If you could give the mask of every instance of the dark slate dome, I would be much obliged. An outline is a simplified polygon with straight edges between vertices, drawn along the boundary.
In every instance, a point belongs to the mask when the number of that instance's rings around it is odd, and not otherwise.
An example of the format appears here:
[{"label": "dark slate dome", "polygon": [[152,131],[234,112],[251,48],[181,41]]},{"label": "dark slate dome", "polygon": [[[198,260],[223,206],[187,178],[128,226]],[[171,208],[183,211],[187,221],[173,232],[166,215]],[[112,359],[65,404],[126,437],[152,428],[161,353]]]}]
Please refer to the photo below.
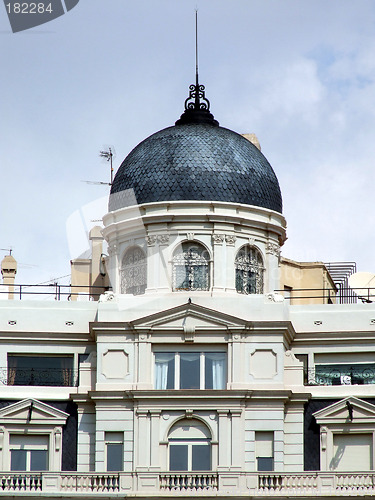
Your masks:
[{"label": "dark slate dome", "polygon": [[209,107],[202,109],[202,103],[197,102],[195,110],[185,103],[185,111],[176,125],[162,130],[150,136],[133,149],[120,166],[113,181],[109,202],[109,212],[132,205],[152,202],[189,200],[230,202],[258,206],[282,213],[282,198],[277,178],[270,164],[261,152],[249,141],[235,132],[218,126],[218,123],[209,112]]}]

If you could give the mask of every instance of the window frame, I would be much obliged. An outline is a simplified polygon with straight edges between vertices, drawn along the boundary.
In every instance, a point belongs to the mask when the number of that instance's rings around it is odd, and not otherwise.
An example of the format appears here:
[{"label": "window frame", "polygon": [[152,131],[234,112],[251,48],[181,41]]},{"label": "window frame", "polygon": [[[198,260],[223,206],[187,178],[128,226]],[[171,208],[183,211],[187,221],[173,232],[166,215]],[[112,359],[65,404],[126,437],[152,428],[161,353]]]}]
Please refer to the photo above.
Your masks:
[{"label": "window frame", "polygon": [[[6,382],[7,386],[19,386],[27,387],[31,386],[38,387],[73,387],[77,386],[78,379],[78,375],[76,367],[76,357],[74,353],[59,354],[31,352],[26,353],[22,352],[7,352],[7,359]],[[54,369],[47,366],[37,367],[34,366],[28,367],[17,366],[20,359],[31,360],[47,360],[60,359],[60,366],[69,361],[68,366]],[[17,379],[17,370],[19,376],[22,371],[26,373],[30,372],[23,380],[21,375],[21,383]],[[56,379],[51,381],[50,376],[52,370],[56,370]],[[12,363],[11,360],[18,361]],[[44,380],[42,374],[45,373]],[[46,384],[42,382],[51,382]],[[35,379],[33,374],[35,372]]]},{"label": "window frame", "polygon": [[[274,471],[274,470],[275,436],[274,431],[255,431],[255,448],[256,470],[259,472],[270,472]],[[260,455],[260,448],[268,447],[261,444],[267,442],[267,439],[259,439],[262,437],[271,437],[268,442],[271,447],[271,453],[267,454]],[[268,460],[272,463],[270,468],[264,468],[260,466],[262,460]]]},{"label": "window frame", "polygon": [[[247,244],[240,247],[237,252],[234,260],[235,276],[235,288],[238,293],[248,295],[264,294],[264,290],[265,260],[263,254],[257,246]],[[244,276],[240,276],[239,270],[246,274],[254,273],[254,280],[255,286],[253,290],[251,290],[252,282],[250,275]]]},{"label": "window frame", "polygon": [[[206,423],[197,418],[189,419],[183,418],[174,423],[170,428],[168,434],[168,470],[171,472],[187,472],[191,473],[212,471],[212,434]],[[187,453],[187,467],[182,469],[171,467],[171,450],[178,446],[182,446],[186,447]],[[200,468],[193,468],[194,456],[193,448],[204,446],[209,448],[209,468],[202,469]],[[190,438],[186,437],[171,437],[172,433],[180,431],[179,427],[182,428],[184,423],[191,428],[199,429],[200,432],[206,436],[199,437],[195,436]],[[202,432],[202,427],[206,431]]]},{"label": "window frame", "polygon": [[[47,472],[51,470],[50,452],[51,444],[51,436],[47,432],[46,434],[37,432],[28,432],[27,434],[19,432],[9,432],[9,470],[12,472]],[[33,451],[46,451],[46,469],[37,469],[31,468]],[[26,461],[25,469],[20,469],[12,468],[13,451],[21,450],[27,452],[25,457]],[[47,445],[43,444],[36,444],[26,443],[31,440],[31,438],[47,438]],[[20,437],[24,438],[25,444],[12,443],[12,437]]]},{"label": "window frame", "polygon": [[[153,386],[156,390],[225,390],[228,382],[228,355],[226,349],[209,348],[197,349],[166,349],[161,347],[153,351],[154,364],[153,377]],[[185,355],[188,354],[192,354],[199,355],[199,387],[191,388],[187,388],[181,387],[181,355]],[[223,355],[223,384],[219,389],[207,388],[206,367],[206,356],[211,354],[219,354]],[[168,380],[166,389],[159,388],[157,389],[157,376],[156,372],[157,368],[157,360],[156,358],[158,354],[168,354],[174,356],[174,368],[173,387],[168,387]]]},{"label": "window frame", "polygon": [[[108,472],[124,472],[124,431],[105,431],[104,439],[105,445],[105,470]],[[114,446],[118,446],[121,445],[121,464],[119,468],[108,468],[109,462],[109,450]]]},{"label": "window frame", "polygon": [[[121,259],[120,276],[120,286],[121,294],[130,294],[134,296],[140,295],[144,294],[147,287],[147,252],[139,245],[134,244],[126,248]],[[140,282],[136,283],[129,287],[126,282],[127,282],[126,271],[131,269],[135,269],[139,272],[140,270]],[[132,252],[134,256],[135,250],[142,254],[142,258],[137,261],[130,264],[125,263],[125,260]]]},{"label": "window frame", "polygon": [[[212,263],[212,257],[208,248],[202,243],[199,241],[194,240],[190,241],[184,241],[179,243],[174,250],[172,254],[171,264],[172,268],[172,291],[177,292],[210,291],[211,287]],[[177,267],[181,267],[183,266],[192,268],[190,275],[194,275],[194,269],[200,267],[205,267],[207,272],[205,278],[205,286],[196,286],[196,281],[191,287],[189,279],[189,286],[185,287],[180,286],[176,281],[177,279]],[[194,258],[193,254],[194,248],[200,249],[194,263]],[[184,283],[187,278],[187,274],[185,274],[185,278]]]}]

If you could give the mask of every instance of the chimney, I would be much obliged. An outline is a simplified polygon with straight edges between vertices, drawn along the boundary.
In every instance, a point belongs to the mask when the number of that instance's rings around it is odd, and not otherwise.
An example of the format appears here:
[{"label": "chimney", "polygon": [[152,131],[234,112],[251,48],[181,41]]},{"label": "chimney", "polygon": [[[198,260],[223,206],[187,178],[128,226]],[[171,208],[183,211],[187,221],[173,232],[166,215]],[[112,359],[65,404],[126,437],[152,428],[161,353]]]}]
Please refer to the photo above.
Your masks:
[{"label": "chimney", "polygon": [[14,287],[15,277],[17,270],[17,263],[12,255],[6,255],[1,262],[1,272],[3,279],[3,284],[5,289],[8,288],[8,299],[14,299]]}]

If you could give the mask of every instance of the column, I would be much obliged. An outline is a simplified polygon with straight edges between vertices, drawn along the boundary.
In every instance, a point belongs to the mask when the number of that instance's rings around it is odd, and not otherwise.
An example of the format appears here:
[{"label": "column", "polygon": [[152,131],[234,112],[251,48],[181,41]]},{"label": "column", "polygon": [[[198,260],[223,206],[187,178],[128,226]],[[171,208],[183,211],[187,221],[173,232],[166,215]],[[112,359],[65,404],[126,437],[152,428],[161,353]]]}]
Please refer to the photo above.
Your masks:
[{"label": "column", "polygon": [[220,234],[213,234],[212,236],[213,262],[212,289],[214,290],[224,290],[225,284],[225,258],[224,235]]},{"label": "column", "polygon": [[136,410],[137,422],[137,434],[136,438],[137,447],[135,451],[136,455],[137,470],[148,469],[150,461],[150,432],[149,425],[148,410]]},{"label": "column", "polygon": [[241,469],[244,461],[244,451],[243,444],[245,439],[243,430],[242,425],[241,417],[242,411],[241,409],[231,409],[230,411],[232,419],[232,438],[231,467]]},{"label": "column", "polygon": [[159,436],[160,428],[160,422],[161,410],[150,410],[151,420],[151,455],[150,464],[152,468],[156,468],[160,469],[160,434]]},{"label": "column", "polygon": [[237,237],[233,235],[225,235],[226,247],[226,286],[225,284],[226,291],[231,291],[236,292],[235,275],[235,258],[236,252],[235,245]]},{"label": "column", "polygon": [[218,470],[228,470],[230,463],[231,448],[230,427],[230,421],[228,417],[229,410],[217,410],[218,418]]},{"label": "column", "polygon": [[266,268],[264,284],[264,293],[270,293],[275,290],[279,289],[280,285],[279,260],[280,256],[280,248],[278,244],[274,242],[268,241],[266,248]]}]

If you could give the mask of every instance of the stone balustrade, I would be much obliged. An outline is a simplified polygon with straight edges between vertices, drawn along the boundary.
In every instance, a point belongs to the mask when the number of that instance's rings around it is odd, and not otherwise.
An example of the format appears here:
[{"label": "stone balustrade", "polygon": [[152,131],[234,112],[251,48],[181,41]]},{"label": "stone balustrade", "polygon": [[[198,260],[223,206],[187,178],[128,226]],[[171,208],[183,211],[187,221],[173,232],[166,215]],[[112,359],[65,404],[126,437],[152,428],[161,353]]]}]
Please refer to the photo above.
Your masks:
[{"label": "stone balustrade", "polygon": [[175,472],[89,473],[66,472],[58,473],[51,472],[33,473],[5,473],[0,473],[0,496],[17,496],[40,497],[41,493],[64,498],[89,498],[100,497],[104,494],[106,499],[120,495],[137,497],[148,496],[212,496],[237,497],[241,496],[291,497],[371,496],[375,495],[375,472],[349,472],[345,473],[319,472],[286,473],[206,472],[179,473]]}]

